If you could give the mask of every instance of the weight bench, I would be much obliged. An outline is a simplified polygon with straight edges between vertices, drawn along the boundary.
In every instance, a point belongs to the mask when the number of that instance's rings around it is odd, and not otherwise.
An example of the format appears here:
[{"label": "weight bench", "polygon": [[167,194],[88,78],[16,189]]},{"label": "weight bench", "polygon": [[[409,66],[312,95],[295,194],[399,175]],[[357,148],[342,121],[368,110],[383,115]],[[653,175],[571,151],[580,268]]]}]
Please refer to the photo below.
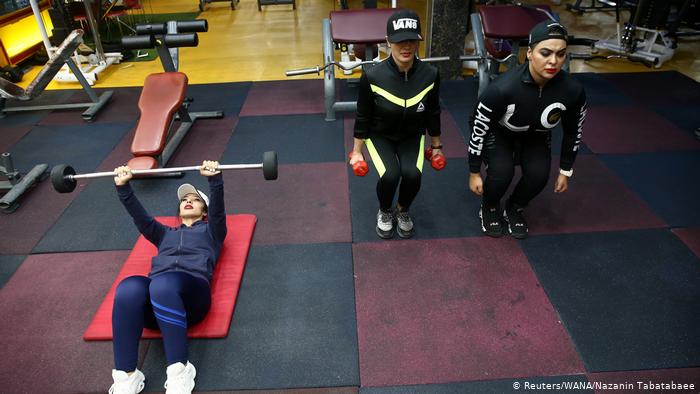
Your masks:
[{"label": "weight bench", "polygon": [[[334,61],[335,57],[334,49],[335,45],[362,44],[366,45],[366,51],[365,60],[372,60],[372,46],[386,41],[386,25],[389,18],[398,9],[388,8],[373,9],[330,11],[330,17],[323,20],[322,34],[324,63],[328,64]],[[356,102],[335,102],[335,79],[334,66],[324,68],[324,99],[326,114],[325,121],[332,121],[336,119],[335,111],[356,111]]]},{"label": "weight bench", "polygon": [[[131,147],[131,153],[135,156],[127,162],[129,167],[135,170],[147,170],[164,167],[187,134],[197,119],[223,118],[223,111],[189,112],[188,107],[191,100],[185,98],[188,82],[187,76],[179,71],[178,48],[198,46],[197,32],[206,32],[208,28],[207,20],[194,20],[141,25],[136,25],[137,37],[122,37],[122,45],[129,49],[139,49],[156,48],[165,72],[149,75],[144,82],[144,86],[138,104],[141,113]],[[176,119],[181,123],[177,130],[173,130]]]},{"label": "weight bench", "polygon": [[[71,58],[73,54],[82,42],[83,31],[78,29],[71,32],[62,43],[26,89],[0,77],[0,118],[5,117],[7,113],[25,111],[63,109],[87,108],[82,114],[82,118],[87,121],[92,121],[96,115],[106,104],[112,96],[113,91],[106,91],[98,97]],[[6,100],[11,99],[22,101],[30,101],[40,95],[51,81],[61,69],[65,63],[75,75],[90,98],[90,102],[84,103],[52,104],[36,106],[20,106],[6,107]]]},{"label": "weight bench", "polygon": [[[72,54],[82,42],[83,31],[78,29],[71,32],[52,55],[49,60],[25,89],[5,79],[0,78],[0,118],[4,118],[8,113],[13,112],[60,109],[87,108],[82,114],[82,118],[88,121],[93,120],[96,114],[110,99],[113,91],[106,91],[98,97],[83,76],[71,58]],[[19,206],[18,199],[35,184],[44,179],[47,174],[48,164],[38,164],[25,174],[20,173],[14,166],[10,153],[4,151],[0,158],[0,177],[5,179],[0,181],[0,192],[6,192],[0,199],[0,210],[4,213],[13,213]],[[91,102],[85,103],[52,104],[33,106],[20,106],[6,107],[7,99],[22,101],[30,101],[38,97],[45,89],[65,63],[78,77]]]},{"label": "weight bench", "polygon": [[[185,74],[178,72],[165,72],[147,75],[138,105],[141,113],[131,145],[131,153],[135,156],[126,164],[133,169],[152,169],[162,167],[167,163],[172,154],[191,127],[193,121],[183,106],[187,84],[187,78]],[[180,128],[169,138],[169,131],[178,110],[182,121]]]}]

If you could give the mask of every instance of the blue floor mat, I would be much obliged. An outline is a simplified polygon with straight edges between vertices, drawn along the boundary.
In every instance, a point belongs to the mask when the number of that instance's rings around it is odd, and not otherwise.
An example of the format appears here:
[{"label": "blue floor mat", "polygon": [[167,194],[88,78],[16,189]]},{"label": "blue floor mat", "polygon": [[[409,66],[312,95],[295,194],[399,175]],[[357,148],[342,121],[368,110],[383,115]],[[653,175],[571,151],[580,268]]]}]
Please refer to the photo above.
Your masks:
[{"label": "blue floor mat", "polygon": [[0,255],[0,290],[8,282],[14,273],[25,259],[27,257],[24,255]]},{"label": "blue floor mat", "polygon": [[556,307],[588,370],[592,372],[690,367],[700,365],[700,338],[695,334],[700,323],[700,316],[697,312],[700,304],[700,265],[696,256],[667,229],[657,229],[601,233],[589,233],[532,237],[521,244],[552,303]]},{"label": "blue floor mat", "polygon": [[687,227],[700,225],[700,210],[697,205],[700,200],[700,184],[697,172],[700,167],[700,152],[675,152],[673,153],[650,153],[619,155],[604,155],[600,156],[604,163],[614,171],[623,180],[625,184],[647,203],[657,215],[663,219],[672,227]]},{"label": "blue floor mat", "polygon": [[132,123],[104,123],[99,125],[93,124],[84,124],[60,126],[36,126],[10,149],[15,167],[22,171],[28,171],[37,163],[48,163],[50,167],[59,164],[69,164],[79,173],[94,171],[101,162],[133,127]]},{"label": "blue floor mat", "polygon": [[277,151],[280,164],[344,161],[345,157],[343,143],[343,121],[327,122],[317,114],[304,115],[241,117],[229,141],[228,146],[222,157],[221,162],[226,163],[260,163],[262,159],[262,153],[266,151]]}]

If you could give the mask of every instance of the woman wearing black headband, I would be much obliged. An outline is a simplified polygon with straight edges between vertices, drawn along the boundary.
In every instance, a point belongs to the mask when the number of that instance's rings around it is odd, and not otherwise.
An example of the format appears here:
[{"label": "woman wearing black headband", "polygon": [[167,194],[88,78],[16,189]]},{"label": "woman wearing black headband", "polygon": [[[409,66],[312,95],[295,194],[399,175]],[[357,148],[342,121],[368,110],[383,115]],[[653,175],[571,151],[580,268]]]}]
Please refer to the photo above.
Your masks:
[{"label": "woman wearing black headband", "polygon": [[[528,61],[502,75],[489,85],[480,97],[470,122],[472,130],[469,145],[469,189],[483,199],[479,213],[483,230],[488,236],[501,237],[505,225],[512,236],[521,239],[527,237],[528,229],[523,213],[524,207],[545,188],[549,178],[551,157],[551,130],[561,123],[564,133],[558,174],[553,191],[560,193],[567,190],[569,178],[573,175],[573,165],[579,148],[586,111],[586,102],[584,88],[566,72],[561,70],[566,58],[568,32],[561,24],[547,20],[535,26],[530,33],[527,54]],[[517,163],[521,166],[522,176],[512,193],[505,203],[505,209],[501,212],[501,200],[509,188]],[[481,170],[482,160],[486,165],[486,178],[482,180]]]}]

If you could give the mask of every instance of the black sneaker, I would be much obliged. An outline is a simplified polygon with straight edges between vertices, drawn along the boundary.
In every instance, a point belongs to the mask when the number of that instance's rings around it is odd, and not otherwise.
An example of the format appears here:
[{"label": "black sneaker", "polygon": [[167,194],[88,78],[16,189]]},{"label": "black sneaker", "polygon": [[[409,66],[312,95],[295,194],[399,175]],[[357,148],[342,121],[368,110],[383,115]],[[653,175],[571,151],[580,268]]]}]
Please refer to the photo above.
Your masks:
[{"label": "black sneaker", "polygon": [[506,208],[503,213],[503,216],[507,223],[509,232],[514,238],[519,239],[525,239],[528,235],[528,228],[527,223],[523,215],[523,208],[515,204],[510,204],[508,201],[506,204]]},{"label": "black sneaker", "polygon": [[481,222],[482,229],[485,234],[492,237],[500,237],[503,235],[503,231],[501,219],[500,208],[498,207],[484,207],[483,204],[479,211],[479,215]]},{"label": "black sneaker", "polygon": [[377,222],[376,231],[379,237],[385,239],[389,239],[393,237],[394,233],[393,212],[390,210],[385,211],[380,209],[377,214]]},{"label": "black sneaker", "polygon": [[402,212],[397,209],[396,212],[397,225],[396,227],[399,237],[404,238],[411,238],[415,233],[414,224],[410,216],[407,211]]}]

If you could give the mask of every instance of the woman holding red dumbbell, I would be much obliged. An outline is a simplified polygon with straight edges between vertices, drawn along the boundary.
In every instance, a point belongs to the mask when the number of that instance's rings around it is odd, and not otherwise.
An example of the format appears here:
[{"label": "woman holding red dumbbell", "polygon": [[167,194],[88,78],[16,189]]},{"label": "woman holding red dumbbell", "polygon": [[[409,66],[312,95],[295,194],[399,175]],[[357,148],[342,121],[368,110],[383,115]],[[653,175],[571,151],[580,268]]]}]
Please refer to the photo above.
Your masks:
[{"label": "woman holding red dumbbell", "polygon": [[[395,226],[400,238],[411,238],[414,234],[414,224],[409,214],[409,208],[420,188],[423,163],[425,131],[430,135],[431,147],[426,153],[435,169],[441,169],[445,163],[440,143],[439,75],[436,68],[415,58],[421,39],[419,18],[414,11],[402,10],[392,14],[387,23],[387,41],[392,53],[387,59],[365,70],[360,80],[356,119],[354,129],[354,146],[349,155],[349,163],[357,175],[364,176],[368,171],[361,149],[366,145],[379,176],[377,191],[379,203],[376,231],[379,236],[386,239],[393,237]],[[399,191],[397,206],[393,208],[394,195],[398,187]]]}]

